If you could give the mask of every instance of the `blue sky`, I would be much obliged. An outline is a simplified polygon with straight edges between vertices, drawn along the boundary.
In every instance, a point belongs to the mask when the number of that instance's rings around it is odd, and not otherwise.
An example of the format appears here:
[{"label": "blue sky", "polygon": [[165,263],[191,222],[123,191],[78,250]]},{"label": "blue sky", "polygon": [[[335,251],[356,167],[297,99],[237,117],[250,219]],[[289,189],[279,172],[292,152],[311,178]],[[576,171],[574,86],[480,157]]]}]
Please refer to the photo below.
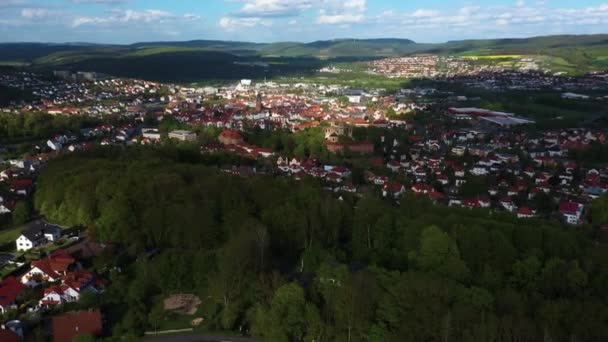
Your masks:
[{"label": "blue sky", "polygon": [[143,41],[207,39],[220,39],[263,42],[286,41],[309,41],[340,38],[408,38],[420,42],[439,42],[461,39],[519,37],[556,34],[608,33],[608,0],[403,0],[146,0],[0,0],[0,42],[29,41],[62,42],[129,43]]}]

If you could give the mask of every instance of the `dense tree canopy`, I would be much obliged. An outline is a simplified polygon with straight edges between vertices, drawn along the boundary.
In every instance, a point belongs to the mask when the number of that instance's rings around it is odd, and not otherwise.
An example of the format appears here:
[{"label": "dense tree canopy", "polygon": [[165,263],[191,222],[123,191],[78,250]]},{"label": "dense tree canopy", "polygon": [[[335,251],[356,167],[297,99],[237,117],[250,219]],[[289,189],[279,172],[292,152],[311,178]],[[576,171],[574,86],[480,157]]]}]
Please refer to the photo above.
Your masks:
[{"label": "dense tree canopy", "polygon": [[608,339],[608,297],[605,288],[608,277],[608,247],[593,241],[585,231],[565,228],[544,220],[518,220],[510,215],[436,206],[424,199],[405,196],[398,205],[372,197],[336,199],[315,183],[294,183],[291,179],[265,176],[242,178],[218,171],[205,159],[185,161],[179,153],[136,148],[125,150],[100,150],[63,157],[51,162],[39,179],[35,207],[50,220],[69,225],[85,225],[99,240],[121,244],[124,252],[104,257],[113,265],[120,265],[123,272],[110,271],[111,286],[97,305],[102,306],[118,336],[156,329],[162,313],[154,308],[160,298],[170,293],[190,291],[205,299],[201,311],[209,328],[242,331],[270,341],[596,341]]},{"label": "dense tree canopy", "polygon": [[47,139],[58,133],[78,133],[79,129],[98,122],[98,120],[88,117],[66,116],[62,115],[54,116],[48,114],[37,112],[32,112],[19,115],[7,113],[0,113],[0,141],[7,142],[7,141],[23,139]]}]

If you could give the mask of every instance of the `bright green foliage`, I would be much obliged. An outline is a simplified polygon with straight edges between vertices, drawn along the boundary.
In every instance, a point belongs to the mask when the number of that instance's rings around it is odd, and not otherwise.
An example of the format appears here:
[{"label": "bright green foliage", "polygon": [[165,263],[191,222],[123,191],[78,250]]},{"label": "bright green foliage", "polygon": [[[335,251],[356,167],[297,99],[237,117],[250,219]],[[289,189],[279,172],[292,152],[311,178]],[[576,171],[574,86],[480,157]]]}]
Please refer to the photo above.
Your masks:
[{"label": "bright green foliage", "polygon": [[418,253],[411,253],[411,260],[422,270],[427,272],[436,273],[442,276],[456,280],[464,281],[468,279],[469,275],[469,270],[461,259],[456,243],[450,238],[448,234],[442,231],[438,227],[433,226],[423,229],[420,241],[420,247]]},{"label": "bright green foliage", "polygon": [[[49,220],[68,225],[83,224],[101,241],[118,243],[117,251],[99,256],[92,265],[107,276],[111,285],[97,300],[85,304],[102,307],[114,336],[134,338],[172,320],[187,322],[194,317],[205,317],[204,330],[231,330],[269,341],[580,341],[608,341],[607,245],[594,240],[594,231],[583,228],[575,230],[547,220],[518,220],[512,215],[438,206],[423,198],[404,195],[399,206],[370,194],[340,201],[313,179],[298,183],[287,178],[263,176],[244,178],[217,171],[216,166],[244,162],[226,157],[205,157],[182,146],[169,145],[157,148],[102,149],[73,154],[51,161],[40,177],[34,205]],[[195,316],[184,316],[162,312],[158,302],[174,293],[194,293],[202,302]]]}]

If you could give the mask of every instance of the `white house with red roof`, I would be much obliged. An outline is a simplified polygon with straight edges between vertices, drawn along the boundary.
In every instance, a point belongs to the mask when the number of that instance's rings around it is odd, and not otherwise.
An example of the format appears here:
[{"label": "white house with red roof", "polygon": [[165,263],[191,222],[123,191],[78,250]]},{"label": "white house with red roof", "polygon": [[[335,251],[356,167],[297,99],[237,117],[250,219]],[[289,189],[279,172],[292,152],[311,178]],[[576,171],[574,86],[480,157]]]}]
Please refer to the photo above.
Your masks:
[{"label": "white house with red roof", "polygon": [[581,219],[584,208],[584,205],[579,203],[569,201],[565,201],[561,203],[560,202],[559,211],[562,216],[567,223],[572,225],[576,225],[581,223]]},{"label": "white house with red roof", "polygon": [[517,208],[513,201],[510,197],[504,197],[500,199],[500,203],[503,208],[508,211],[511,212],[515,211]]},{"label": "white house with red roof", "polygon": [[49,257],[36,261],[32,262],[30,270],[21,276],[21,283],[33,288],[43,282],[54,282],[60,280],[67,272],[70,266],[75,263],[75,259],[73,258],[63,250],[60,250],[55,252]]},{"label": "white house with red roof", "polygon": [[62,279],[62,284],[49,287],[45,289],[43,298],[39,301],[39,305],[43,307],[50,307],[73,302],[78,301],[82,293],[89,290],[95,291],[91,285],[93,284],[94,278],[93,274],[85,271],[80,271],[76,272],[71,272],[65,275]]},{"label": "white house with red roof", "polygon": [[384,197],[391,196],[395,198],[397,198],[403,194],[404,192],[405,194],[406,189],[402,184],[395,182],[388,182],[383,186],[383,190],[382,193]]},{"label": "white house with red roof", "polygon": [[535,212],[530,208],[525,206],[520,208],[519,208],[517,212],[517,217],[520,218],[531,218],[535,216]]}]

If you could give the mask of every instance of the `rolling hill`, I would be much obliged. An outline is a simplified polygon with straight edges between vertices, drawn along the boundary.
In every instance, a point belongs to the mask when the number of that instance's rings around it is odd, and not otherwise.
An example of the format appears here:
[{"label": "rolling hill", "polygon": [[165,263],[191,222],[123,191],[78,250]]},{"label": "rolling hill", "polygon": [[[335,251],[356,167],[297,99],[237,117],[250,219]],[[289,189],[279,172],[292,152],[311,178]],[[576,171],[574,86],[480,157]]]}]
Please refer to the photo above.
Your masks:
[{"label": "rolling hill", "polygon": [[[64,69],[97,71],[122,76],[138,77],[159,80],[190,81],[204,79],[231,79],[241,77],[270,77],[283,74],[307,74],[328,63],[336,61],[352,61],[417,54],[430,54],[476,56],[508,55],[541,56],[551,64],[562,66],[562,70],[584,72],[608,67],[608,35],[563,35],[513,39],[475,40],[452,41],[438,44],[417,43],[407,39],[342,39],[318,41],[307,43],[291,42],[265,43],[207,40],[199,40],[180,42],[145,42],[128,45],[106,45],[79,43],[63,44],[25,43],[0,43],[0,64],[25,65],[38,70]],[[253,61],[266,63],[269,67],[263,68],[246,64]]]}]

